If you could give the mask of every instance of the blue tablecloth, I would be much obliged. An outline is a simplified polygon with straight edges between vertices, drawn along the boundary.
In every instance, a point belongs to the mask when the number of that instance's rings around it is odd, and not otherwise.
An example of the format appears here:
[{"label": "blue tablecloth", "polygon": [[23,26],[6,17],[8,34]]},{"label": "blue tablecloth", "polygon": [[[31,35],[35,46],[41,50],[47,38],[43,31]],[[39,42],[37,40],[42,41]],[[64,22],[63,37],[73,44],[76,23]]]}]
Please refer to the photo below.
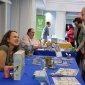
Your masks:
[{"label": "blue tablecloth", "polygon": [[[56,56],[56,54],[54,50],[46,49],[38,49],[34,51],[34,55],[38,55],[47,56]],[[71,57],[76,57],[76,52],[72,51],[68,52],[64,51],[62,51],[62,55],[63,57],[67,57],[66,53],[71,54]]]},{"label": "blue tablecloth", "polygon": [[47,56],[56,56],[56,54],[54,50],[46,49],[38,49],[34,51],[34,55],[38,55]]},{"label": "blue tablecloth", "polygon": [[24,73],[21,80],[5,79],[4,76],[4,72],[0,72],[0,85],[40,85],[39,81],[34,79],[33,76],[34,71],[40,69],[41,67],[42,66],[38,66],[32,65],[32,61],[33,57],[31,58],[26,58],[25,62]]},{"label": "blue tablecloth", "polygon": [[66,53],[70,54],[72,55],[70,56],[75,58],[77,54],[75,51],[72,51],[68,52],[62,51],[62,55],[63,57],[67,57]]},{"label": "blue tablecloth", "polygon": [[[39,81],[37,80],[33,77],[33,73],[37,70],[43,69],[42,68],[43,65],[42,64],[37,66],[38,65],[34,65],[33,66],[32,61],[34,58],[34,57],[38,57],[39,56],[34,56],[32,57],[27,57],[25,61],[24,73],[21,80],[16,81],[11,79],[4,79],[4,73],[2,72],[0,72],[0,85],[40,85]],[[49,74],[55,70],[50,69],[48,70],[47,71],[48,76],[50,84],[50,85],[54,85],[53,82],[52,78]],[[85,85],[85,84],[81,76],[80,70],[78,74],[76,77],[81,84],[81,85]],[[68,68],[74,68],[78,69],[77,65],[75,61],[76,60],[73,60],[72,65],[68,66],[67,67]],[[57,66],[57,68],[60,68],[60,66]],[[61,67],[62,67],[62,66],[61,65]],[[65,68],[66,68],[66,67],[65,67]]]},{"label": "blue tablecloth", "polygon": [[[68,66],[63,66],[57,65],[58,70],[60,68],[68,68],[75,69],[79,69],[74,58],[73,57],[72,64]],[[85,85],[85,84],[82,78],[80,70],[75,78],[79,81],[81,85]],[[50,81],[50,85],[51,83],[53,85],[53,81],[51,76],[48,75]],[[49,74],[53,72],[53,70],[48,70],[47,73]]]}]

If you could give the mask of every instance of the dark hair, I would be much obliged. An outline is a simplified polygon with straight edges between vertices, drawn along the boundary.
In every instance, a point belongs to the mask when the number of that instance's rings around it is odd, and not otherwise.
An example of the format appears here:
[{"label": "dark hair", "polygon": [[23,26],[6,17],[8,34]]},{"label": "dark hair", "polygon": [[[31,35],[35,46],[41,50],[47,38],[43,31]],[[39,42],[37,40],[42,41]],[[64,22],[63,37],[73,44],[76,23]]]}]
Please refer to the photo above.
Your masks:
[{"label": "dark hair", "polygon": [[[7,40],[9,38],[10,38],[12,32],[16,32],[17,33],[16,31],[9,30],[9,31],[5,33],[1,41],[0,46],[3,45],[5,45],[9,47],[9,45],[7,44],[9,44]],[[14,52],[18,50],[19,46],[17,46],[14,48]]]},{"label": "dark hair", "polygon": [[27,35],[30,33],[33,28],[29,28],[27,32]]},{"label": "dark hair", "polygon": [[74,28],[72,24],[69,24],[69,28]]},{"label": "dark hair", "polygon": [[82,23],[82,19],[80,17],[76,17],[73,21],[73,22],[77,22],[79,23],[77,24]]},{"label": "dark hair", "polygon": [[48,22],[46,22],[47,25],[51,25],[50,24],[49,20]]}]

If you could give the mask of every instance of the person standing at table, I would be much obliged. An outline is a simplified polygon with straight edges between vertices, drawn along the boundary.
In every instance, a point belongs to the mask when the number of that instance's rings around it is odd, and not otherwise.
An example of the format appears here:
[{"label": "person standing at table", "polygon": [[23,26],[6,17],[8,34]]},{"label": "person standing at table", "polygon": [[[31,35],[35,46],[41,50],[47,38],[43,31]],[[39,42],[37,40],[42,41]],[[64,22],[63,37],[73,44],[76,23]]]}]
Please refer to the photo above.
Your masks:
[{"label": "person standing at table", "polygon": [[3,70],[4,66],[12,66],[13,64],[13,56],[14,52],[16,52],[18,50],[19,46],[19,40],[18,33],[15,31],[9,30],[3,37],[0,44],[0,70]]},{"label": "person standing at table", "polygon": [[48,41],[49,33],[49,29],[51,25],[51,23],[50,22],[46,22],[46,26],[43,31],[42,34],[42,39],[44,43]]},{"label": "person standing at table", "polygon": [[76,41],[77,48],[75,50],[77,53],[76,61],[78,65],[79,66],[80,66],[80,62],[82,62],[83,58],[82,57],[84,53],[84,48],[85,34],[85,29],[83,25],[82,24],[82,19],[79,17],[78,17],[73,20],[73,21],[75,25],[74,37]]},{"label": "person standing at table", "polygon": [[35,38],[34,36],[35,32],[33,28],[29,28],[26,35],[22,37],[21,42],[21,44],[23,48],[28,45],[32,45],[33,47],[33,49],[37,49],[41,47],[41,45],[40,41]]}]

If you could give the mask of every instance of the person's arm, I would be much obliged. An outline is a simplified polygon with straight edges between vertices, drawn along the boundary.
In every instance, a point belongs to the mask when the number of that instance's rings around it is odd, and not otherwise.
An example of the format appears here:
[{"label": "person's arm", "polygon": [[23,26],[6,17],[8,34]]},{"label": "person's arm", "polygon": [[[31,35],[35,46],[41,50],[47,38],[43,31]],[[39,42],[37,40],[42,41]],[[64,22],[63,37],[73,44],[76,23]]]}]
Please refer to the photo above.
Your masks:
[{"label": "person's arm", "polygon": [[21,39],[21,44],[23,48],[26,44],[27,46],[29,42],[28,37],[27,35],[25,36]]},{"label": "person's arm", "polygon": [[74,34],[73,37],[76,41],[77,36],[77,32],[78,30],[75,26],[74,30]]},{"label": "person's arm", "polygon": [[5,66],[7,53],[3,50],[0,50],[0,69],[1,71],[4,67]]},{"label": "person's arm", "polygon": [[84,45],[85,37],[85,29],[84,29],[82,34],[83,34],[82,40],[77,49],[76,48],[77,53]]},{"label": "person's arm", "polygon": [[84,45],[84,42],[85,40],[83,40],[80,44],[76,50],[77,53]]},{"label": "person's arm", "polygon": [[33,49],[36,49],[41,48],[41,45],[37,45],[39,46],[34,46]]},{"label": "person's arm", "polygon": [[36,45],[34,45],[34,49],[37,49],[42,47],[41,42],[38,40],[36,40]]},{"label": "person's arm", "polygon": [[67,33],[69,35],[74,35],[74,29],[70,29]]},{"label": "person's arm", "polygon": [[1,45],[0,48],[0,69],[1,71],[4,67],[6,63],[6,59],[8,55],[8,47],[5,45]]}]

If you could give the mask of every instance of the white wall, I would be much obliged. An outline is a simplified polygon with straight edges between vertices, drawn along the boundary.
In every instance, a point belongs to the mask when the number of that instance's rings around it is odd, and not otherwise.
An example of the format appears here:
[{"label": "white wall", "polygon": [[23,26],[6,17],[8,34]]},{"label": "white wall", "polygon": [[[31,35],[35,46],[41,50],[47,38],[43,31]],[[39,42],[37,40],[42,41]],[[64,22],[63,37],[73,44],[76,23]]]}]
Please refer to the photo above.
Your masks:
[{"label": "white wall", "polygon": [[30,24],[29,13],[29,0],[22,0],[20,6],[20,37],[21,37],[26,34],[29,27],[30,27],[29,22]]},{"label": "white wall", "polygon": [[57,38],[64,40],[65,38],[65,33],[66,21],[66,12],[62,11],[58,11],[60,12],[56,12],[56,18],[55,25],[56,23],[55,30],[55,34]]},{"label": "white wall", "polygon": [[29,24],[31,28],[32,26],[35,30],[36,22],[36,0],[30,0],[29,3]]},{"label": "white wall", "polygon": [[36,9],[35,0],[12,0],[11,11],[11,29],[16,30],[20,36],[21,37],[26,34],[27,31],[29,27],[31,27],[35,28],[35,24],[36,14]]},{"label": "white wall", "polygon": [[1,4],[0,5],[0,40],[1,40],[5,32],[5,3]]},{"label": "white wall", "polygon": [[28,5],[29,1],[30,0],[23,0],[25,1],[21,0],[12,0],[11,11],[11,28],[12,30],[16,30],[20,36],[23,36],[26,32],[29,27],[29,3]]},{"label": "white wall", "polygon": [[40,9],[37,9],[36,11],[36,15],[44,15],[44,11]]},{"label": "white wall", "polygon": [[21,0],[12,0],[11,9],[11,30],[15,30],[19,33],[20,28],[19,30],[20,26],[20,21],[19,23],[20,17],[19,18],[20,12],[20,6],[19,1]]},{"label": "white wall", "polygon": [[35,25],[36,21],[35,23],[36,19],[36,2],[35,4],[36,0],[10,0],[12,1],[8,0],[1,0],[0,1],[3,1],[4,4],[0,4],[0,41],[4,33],[11,29],[12,30],[13,30],[17,31],[20,37],[21,37],[25,34],[26,34],[29,27],[31,27],[35,28]]},{"label": "white wall", "polygon": [[10,16],[10,12],[11,4],[7,3],[5,3],[5,32],[6,32],[11,29],[11,22],[10,19],[11,21]]},{"label": "white wall", "polygon": [[11,2],[7,0],[4,0],[0,1],[0,40],[1,40],[5,32],[7,32],[10,28],[10,6]]}]

